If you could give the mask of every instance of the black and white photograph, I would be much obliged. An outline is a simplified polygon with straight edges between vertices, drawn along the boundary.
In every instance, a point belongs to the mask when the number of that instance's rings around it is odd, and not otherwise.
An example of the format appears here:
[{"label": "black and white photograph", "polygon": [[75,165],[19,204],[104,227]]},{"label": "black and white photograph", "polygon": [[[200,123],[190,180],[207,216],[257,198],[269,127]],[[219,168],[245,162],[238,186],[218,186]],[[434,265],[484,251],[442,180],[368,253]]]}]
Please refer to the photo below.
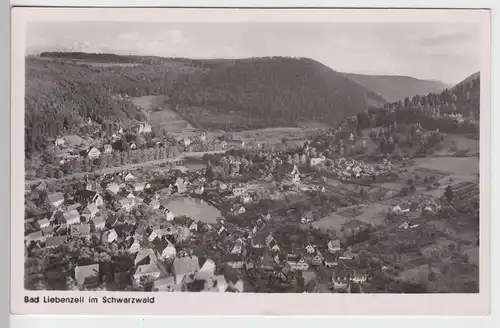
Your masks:
[{"label": "black and white photograph", "polygon": [[[203,9],[189,19],[121,19],[78,20],[78,8],[72,20],[29,20],[24,29],[24,141],[17,151],[24,147],[24,214],[23,246],[23,262],[25,291],[104,292],[110,300],[116,291],[139,296],[144,304],[160,293],[329,294],[479,294],[482,273],[480,224],[490,218],[479,212],[483,187],[483,139],[481,119],[490,112],[481,102],[484,89],[485,16],[452,12],[436,15],[417,14],[402,20],[395,9],[384,19],[389,10],[367,10],[373,19],[330,19],[326,8],[317,19],[251,19],[203,20]],[[246,17],[243,9],[233,17]]]}]

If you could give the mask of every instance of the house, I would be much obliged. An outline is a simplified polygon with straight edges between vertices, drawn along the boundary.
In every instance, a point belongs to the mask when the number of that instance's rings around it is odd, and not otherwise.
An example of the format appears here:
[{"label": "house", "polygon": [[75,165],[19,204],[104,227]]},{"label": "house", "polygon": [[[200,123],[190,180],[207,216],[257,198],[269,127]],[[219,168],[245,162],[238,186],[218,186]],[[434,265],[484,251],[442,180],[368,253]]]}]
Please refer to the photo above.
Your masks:
[{"label": "house", "polygon": [[189,227],[190,232],[191,231],[196,231],[194,232],[198,231],[198,223],[196,222],[192,222]]},{"label": "house", "polygon": [[252,197],[248,194],[244,194],[241,199],[241,201],[244,203],[242,204],[247,204],[253,201]]},{"label": "house", "polygon": [[86,156],[91,160],[92,160],[96,159],[100,157],[101,153],[99,149],[95,147],[90,147],[87,151]]},{"label": "house", "polygon": [[58,208],[63,205],[64,201],[64,195],[61,193],[54,193],[48,195],[47,198],[49,202],[54,208]]},{"label": "house", "polygon": [[185,256],[187,257],[176,258],[173,263],[173,274],[175,278],[176,283],[181,283],[183,279],[186,275],[193,274],[200,270],[198,257],[194,256]]},{"label": "house", "polygon": [[90,190],[85,189],[83,190],[78,190],[75,194],[74,196],[75,200],[83,204],[87,204],[92,203],[99,207],[104,205],[104,201],[102,197],[98,192]]},{"label": "house", "polygon": [[70,228],[70,235],[74,237],[86,238],[90,238],[90,225],[88,224],[79,224],[77,225],[71,225]]},{"label": "house", "polygon": [[137,144],[136,146],[135,142],[130,142],[129,144],[129,148],[132,150],[136,150],[137,148]]},{"label": "house", "polygon": [[48,219],[46,218],[39,220],[36,222],[36,227],[37,225],[38,229],[42,229],[50,226],[50,223]]},{"label": "house", "polygon": [[102,236],[103,242],[110,243],[117,241],[118,237],[118,235],[115,229],[111,229],[111,230],[104,232]]},{"label": "house", "polygon": [[350,277],[348,271],[342,269],[338,269],[333,272],[332,277],[332,282],[333,286],[336,290],[341,289],[345,289],[347,288],[350,281]]},{"label": "house", "polygon": [[61,138],[57,138],[55,141],[55,146],[61,147],[65,145],[66,141],[65,143],[65,139]]},{"label": "house", "polygon": [[108,144],[105,144],[103,150],[104,154],[111,154],[113,151],[112,145]]},{"label": "house", "polygon": [[164,261],[175,258],[177,254],[176,248],[175,247],[172,243],[167,240],[163,238],[158,238],[153,241],[153,243],[154,247],[158,255],[158,259]]},{"label": "house", "polygon": [[311,263],[311,265],[316,266],[320,265],[322,264],[324,259],[323,258],[321,254],[317,254],[312,258]]},{"label": "house", "polygon": [[203,194],[204,190],[204,186],[202,186],[198,188],[195,190],[195,193],[199,195]]},{"label": "house", "polygon": [[[159,201],[160,200],[155,199],[151,199],[153,200],[150,200],[148,204],[151,208],[155,210],[159,209],[161,205]],[[146,201],[145,202],[146,204]]]},{"label": "house", "polygon": [[239,197],[243,195],[245,192],[246,194],[246,188],[238,187],[240,188],[234,188],[233,191],[233,197]]},{"label": "house", "polygon": [[133,187],[135,192],[141,192],[145,190],[143,189],[147,189],[151,187],[150,186],[147,182],[138,182],[140,183],[135,183]]},{"label": "house", "polygon": [[230,252],[233,254],[241,254],[243,251],[243,244],[240,240],[236,241]]},{"label": "house", "polygon": [[50,237],[46,239],[46,242],[45,247],[48,248],[54,248],[60,246],[61,246],[66,243],[66,236],[53,236],[55,237]]},{"label": "house", "polygon": [[334,267],[338,265],[338,263],[334,255],[330,254],[326,254],[324,258],[324,263],[325,267]]},{"label": "house", "polygon": [[80,215],[76,209],[67,212],[63,214],[65,222],[68,225],[80,224]]},{"label": "house", "polygon": [[266,238],[265,241],[267,246],[269,247],[270,243],[275,240],[274,239],[274,238],[271,233],[269,233]]},{"label": "house", "polygon": [[172,227],[165,227],[167,228],[158,229],[154,229],[150,234],[148,238],[149,241],[152,242],[156,239],[159,238],[161,238],[165,236],[170,236],[176,233],[175,229]]},{"label": "house", "polygon": [[309,245],[306,246],[306,251],[308,254],[312,254],[315,253],[315,247],[309,244]]},{"label": "house", "polygon": [[162,273],[158,267],[155,263],[150,263],[148,264],[144,264],[137,267],[136,271],[133,276],[133,281],[135,285],[140,285],[142,279],[147,279],[154,280],[159,279]]},{"label": "house", "polygon": [[69,205],[66,207],[67,211],[77,210],[78,209],[82,207],[83,206],[79,203],[75,203],[70,205]]},{"label": "house", "polygon": [[95,217],[99,212],[99,208],[93,203],[89,203],[85,209],[82,214],[82,216],[86,218],[86,220],[89,220]]},{"label": "house", "polygon": [[130,173],[128,173],[125,177],[124,179],[126,182],[133,181],[137,178],[136,177]]},{"label": "house", "polygon": [[101,187],[97,181],[90,181],[86,183],[86,190],[95,192],[99,191]]},{"label": "house", "polygon": [[310,161],[310,166],[312,167],[317,166],[325,162],[326,160],[326,159],[323,155],[322,157],[316,158],[311,158]]},{"label": "house", "polygon": [[206,277],[213,277],[213,276],[215,272],[216,266],[215,262],[210,259],[206,259],[206,260],[201,267],[199,271],[201,273]]},{"label": "house", "polygon": [[300,180],[300,173],[296,165],[289,163],[284,163],[281,167],[281,172],[284,177],[288,180],[292,181],[293,182],[299,182]]},{"label": "house", "polygon": [[276,240],[273,238],[268,244],[269,249],[275,252],[279,252],[280,250],[280,248]]},{"label": "house", "polygon": [[340,240],[331,240],[330,242],[329,240],[327,247],[328,245],[328,251],[333,254],[341,250],[341,247]]},{"label": "house", "polygon": [[242,254],[231,253],[229,254],[225,254],[223,260],[224,263],[235,269],[238,269],[243,268],[245,262]]},{"label": "house", "polygon": [[182,144],[185,148],[186,147],[190,146],[192,142],[190,138],[183,138],[182,140]]},{"label": "house", "polygon": [[362,269],[363,270],[359,269],[357,270],[353,270],[352,272],[351,279],[353,282],[360,283],[365,283],[367,280],[368,276],[366,270]]},{"label": "house", "polygon": [[164,212],[166,218],[166,222],[167,221],[169,222],[174,220],[175,216],[169,209],[166,209],[162,212]]},{"label": "house", "polygon": [[185,192],[186,192],[187,189],[185,180],[182,178],[178,177],[174,185],[177,189],[177,193],[181,194]]},{"label": "house", "polygon": [[55,227],[49,226],[47,227],[46,227],[41,230],[43,234],[44,237],[50,237],[54,236],[54,232],[56,229]]},{"label": "house", "polygon": [[289,254],[288,253],[287,260],[287,264],[290,268],[293,271],[297,270],[302,271],[307,270],[309,267],[308,263],[307,263],[303,257],[299,255]]},{"label": "house", "polygon": [[228,233],[226,228],[223,225],[217,232],[219,236],[223,236],[221,235],[226,234]]},{"label": "house", "polygon": [[224,275],[218,275],[207,281],[206,287],[206,291],[211,292],[222,292],[220,293],[226,292],[227,288],[228,288],[228,284]]},{"label": "house", "polygon": [[104,229],[105,227],[106,222],[103,217],[104,216],[98,216],[94,218],[93,217],[92,221],[94,228],[95,231],[100,231]]},{"label": "house", "polygon": [[149,123],[145,122],[139,122],[136,127],[136,130],[138,134],[147,133],[151,133],[152,129],[152,127]]},{"label": "house", "polygon": [[99,264],[90,264],[92,265],[79,266],[75,267],[74,272],[76,282],[78,286],[90,288],[95,287],[99,284],[100,279],[99,268]]},{"label": "house", "polygon": [[134,260],[134,265],[137,266],[145,264],[154,263],[158,263],[158,259],[153,249],[149,248],[150,249],[140,249],[137,254]]},{"label": "house", "polygon": [[25,241],[26,243],[35,242],[40,242],[45,240],[46,238],[41,230],[34,232],[32,232],[25,236]]},{"label": "house", "polygon": [[114,195],[118,194],[121,188],[121,186],[116,183],[111,183],[107,185],[106,189],[111,193]]},{"label": "house", "polygon": [[134,254],[138,252],[139,252],[140,248],[141,248],[140,244],[136,238],[134,241],[128,249],[128,251],[130,254]]},{"label": "house", "polygon": [[122,208],[123,209],[128,212],[129,212],[135,207],[136,203],[135,199],[125,198],[124,198],[119,201],[119,202]]}]

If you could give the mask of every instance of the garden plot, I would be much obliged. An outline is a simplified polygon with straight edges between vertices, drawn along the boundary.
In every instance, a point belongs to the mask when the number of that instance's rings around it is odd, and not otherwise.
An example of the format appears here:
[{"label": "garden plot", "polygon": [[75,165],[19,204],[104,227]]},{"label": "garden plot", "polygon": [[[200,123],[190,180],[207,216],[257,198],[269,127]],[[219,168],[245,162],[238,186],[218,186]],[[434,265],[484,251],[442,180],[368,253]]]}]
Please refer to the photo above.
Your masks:
[{"label": "garden plot", "polygon": [[356,219],[361,221],[367,224],[378,225],[383,225],[385,221],[386,215],[388,211],[387,205],[380,204],[374,203],[376,204],[371,204],[361,208],[361,214],[355,217]]},{"label": "garden plot", "polygon": [[312,223],[313,228],[319,229],[325,231],[331,229],[336,230],[340,230],[344,224],[351,220],[351,218],[347,217],[345,217],[336,213],[333,213],[316,221]]}]

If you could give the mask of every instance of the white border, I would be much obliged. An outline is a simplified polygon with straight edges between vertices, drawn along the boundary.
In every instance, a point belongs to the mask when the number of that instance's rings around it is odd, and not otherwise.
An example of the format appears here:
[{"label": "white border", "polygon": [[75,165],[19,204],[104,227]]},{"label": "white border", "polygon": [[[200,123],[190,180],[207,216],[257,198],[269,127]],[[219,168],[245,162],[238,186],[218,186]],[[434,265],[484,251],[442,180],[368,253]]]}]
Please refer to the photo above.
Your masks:
[{"label": "white border", "polygon": [[[489,311],[490,286],[489,275],[489,230],[490,134],[490,32],[488,12],[452,11],[434,10],[430,11],[404,10],[369,11],[343,10],[253,10],[149,9],[41,9],[15,8],[12,13],[12,67],[11,154],[12,158],[11,175],[11,313],[16,314],[96,314],[135,315],[139,314],[204,315],[487,315]],[[472,20],[481,22],[484,45],[481,62],[481,200],[480,293],[467,295],[457,294],[416,295],[372,294],[357,295],[307,294],[223,294],[201,293],[143,293],[156,298],[156,303],[149,306],[88,304],[77,306],[69,304],[47,305],[24,304],[23,299],[25,295],[68,295],[68,292],[25,292],[23,286],[24,257],[22,245],[22,221],[24,201],[24,167],[23,163],[24,117],[24,63],[25,26],[27,21],[74,21],[76,16],[79,21],[119,21],[142,20],[137,17],[147,17],[148,21],[266,21],[368,21],[386,21],[390,19],[396,21]],[[94,297],[115,294],[108,292],[91,292]],[[141,293],[125,293],[115,293],[119,296],[137,296]],[[81,291],[70,295],[90,295]]]}]

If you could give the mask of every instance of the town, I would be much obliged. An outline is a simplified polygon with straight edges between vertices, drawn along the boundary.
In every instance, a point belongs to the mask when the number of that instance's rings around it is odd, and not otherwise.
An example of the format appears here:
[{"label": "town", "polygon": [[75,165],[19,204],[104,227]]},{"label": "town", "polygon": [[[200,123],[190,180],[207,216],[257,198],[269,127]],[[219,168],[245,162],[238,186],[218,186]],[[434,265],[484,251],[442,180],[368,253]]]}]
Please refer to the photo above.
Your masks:
[{"label": "town", "polygon": [[[404,117],[393,115],[397,110],[390,105],[380,110],[368,110],[343,120],[334,128],[296,128],[297,135],[273,142],[245,140],[229,133],[210,133],[186,125],[179,135],[153,129],[148,122],[138,120],[126,127],[116,122],[101,124],[89,118],[80,125],[80,135],[66,133],[54,138],[43,155],[26,163],[25,214],[25,287],[32,290],[75,290],[278,293],[407,293],[478,292],[479,222],[479,159],[478,122],[458,115],[419,110],[419,115]],[[408,102],[427,102],[417,98]]]}]

